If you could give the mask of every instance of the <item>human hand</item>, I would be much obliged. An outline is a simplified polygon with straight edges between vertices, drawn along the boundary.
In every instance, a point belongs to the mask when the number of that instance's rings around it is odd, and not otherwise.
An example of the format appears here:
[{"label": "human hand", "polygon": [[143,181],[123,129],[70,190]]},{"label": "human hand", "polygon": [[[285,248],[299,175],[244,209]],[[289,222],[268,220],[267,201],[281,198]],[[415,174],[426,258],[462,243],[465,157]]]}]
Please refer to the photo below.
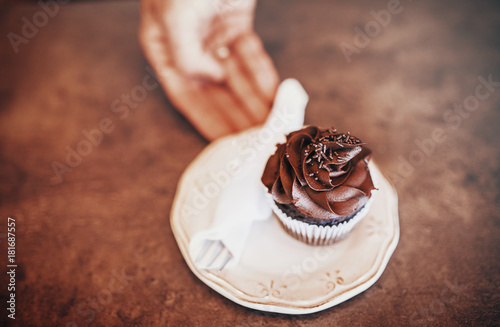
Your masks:
[{"label": "human hand", "polygon": [[141,22],[139,37],[146,56],[156,73],[163,88],[173,104],[195,127],[205,137],[210,140],[260,124],[265,120],[270,110],[279,81],[276,69],[271,59],[264,49],[261,40],[253,31],[253,18],[256,0],[141,0]]}]

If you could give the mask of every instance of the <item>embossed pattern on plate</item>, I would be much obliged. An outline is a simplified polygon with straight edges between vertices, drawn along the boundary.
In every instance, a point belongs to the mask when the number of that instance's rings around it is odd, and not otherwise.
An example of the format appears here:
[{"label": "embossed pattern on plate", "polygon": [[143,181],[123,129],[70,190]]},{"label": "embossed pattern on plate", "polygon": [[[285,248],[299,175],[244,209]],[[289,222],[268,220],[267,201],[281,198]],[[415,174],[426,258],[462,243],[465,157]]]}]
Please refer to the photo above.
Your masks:
[{"label": "embossed pattern on plate", "polygon": [[237,135],[224,138],[207,146],[187,168],[180,180],[170,216],[173,232],[185,261],[194,274],[207,285],[230,300],[246,307],[264,311],[289,314],[305,314],[320,311],[336,305],[364,291],[376,282],[384,270],[399,240],[399,222],[396,192],[374,163],[369,163],[375,185],[379,189],[373,194],[374,199],[368,215],[350,232],[346,239],[329,246],[310,246],[294,239],[283,230],[276,218],[254,223],[247,245],[240,261],[236,266],[226,269],[219,273],[197,269],[188,251],[189,242],[192,235],[211,224],[218,197],[218,186],[214,176],[225,168],[226,163],[234,159],[244,162],[246,154],[227,150],[234,149],[234,144],[251,137],[255,129]]}]

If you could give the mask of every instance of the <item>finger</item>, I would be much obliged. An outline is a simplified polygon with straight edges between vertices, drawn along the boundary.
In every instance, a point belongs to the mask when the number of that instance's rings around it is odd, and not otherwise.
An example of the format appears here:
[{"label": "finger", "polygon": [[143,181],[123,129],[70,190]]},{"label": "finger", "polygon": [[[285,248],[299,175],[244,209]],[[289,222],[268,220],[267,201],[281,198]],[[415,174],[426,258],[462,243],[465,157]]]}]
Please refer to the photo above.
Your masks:
[{"label": "finger", "polygon": [[197,84],[190,80],[182,76],[174,69],[172,59],[169,55],[168,46],[164,40],[160,27],[152,21],[142,21],[139,33],[139,38],[144,50],[146,57],[155,71],[162,87],[172,103],[206,139],[213,140],[231,133],[235,130],[232,125],[226,122],[226,118],[222,116],[218,109],[218,105],[207,100],[206,94],[207,90],[202,88]]},{"label": "finger", "polygon": [[239,11],[225,14],[221,17],[214,20],[211,30],[211,33],[206,37],[205,42],[207,48],[214,52],[220,47],[229,45],[233,43],[235,39],[241,35],[249,33],[252,29],[253,16],[253,12],[243,12]]},{"label": "finger", "polygon": [[211,86],[206,95],[209,102],[215,105],[215,109],[218,114],[223,117],[225,122],[232,127],[233,132],[241,131],[251,127],[255,124],[248,114],[245,108],[228,89],[221,86]]},{"label": "finger", "polygon": [[147,17],[141,17],[141,22],[139,30],[139,40],[143,49],[145,56],[157,75],[158,78],[164,89],[169,76],[174,73],[173,65],[171,55],[169,55],[169,50],[161,27],[155,20],[151,19],[151,16]]},{"label": "finger", "polygon": [[245,109],[226,88],[216,84],[209,83],[203,87],[198,84],[181,76],[171,75],[166,84],[166,89],[172,103],[195,127],[205,138],[211,140],[252,127],[255,123],[248,116]]},{"label": "finger", "polygon": [[218,17],[226,17],[229,13],[229,15],[235,12],[241,11],[250,12],[254,12],[257,0],[217,0],[212,2],[214,8]]},{"label": "finger", "polygon": [[223,60],[223,64],[226,69],[227,73],[226,83],[228,87],[234,95],[244,110],[248,118],[252,123],[254,125],[264,122],[270,110],[270,102],[265,100],[252,83],[251,78],[242,68],[238,58],[235,56],[229,56],[227,59]]},{"label": "finger", "polygon": [[205,47],[202,37],[201,32],[197,30],[200,24],[197,20],[198,18],[191,12],[187,12],[182,15],[171,17],[166,22],[166,28],[165,32],[167,33],[174,60],[179,69],[186,74],[192,76],[198,76],[218,83],[224,79],[224,72],[220,64],[216,59],[211,51]]},{"label": "finger", "polygon": [[236,132],[235,127],[228,120],[224,113],[219,110],[221,103],[210,97],[209,96],[213,91],[196,87],[194,88],[182,86],[182,81],[176,82],[177,87],[173,88],[173,92],[170,98],[172,102],[200,133],[204,137],[209,140],[214,140],[221,137]]},{"label": "finger", "polygon": [[254,33],[250,33],[236,40],[234,47],[235,55],[240,57],[242,59],[242,63],[249,75],[253,80],[257,88],[264,98],[271,102],[273,101],[276,90],[279,83],[279,79],[277,71],[270,57],[265,50],[259,37]]}]

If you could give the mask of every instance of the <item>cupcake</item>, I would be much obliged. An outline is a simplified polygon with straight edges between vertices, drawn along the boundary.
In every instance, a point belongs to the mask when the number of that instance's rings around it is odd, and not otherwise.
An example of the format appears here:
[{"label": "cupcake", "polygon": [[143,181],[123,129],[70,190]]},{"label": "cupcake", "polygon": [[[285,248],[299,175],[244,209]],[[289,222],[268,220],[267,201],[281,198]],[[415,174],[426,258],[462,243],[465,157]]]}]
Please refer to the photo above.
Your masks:
[{"label": "cupcake", "polygon": [[268,190],[275,213],[287,232],[295,238],[312,245],[327,245],[343,239],[366,214],[371,202],[372,192],[375,188],[369,171],[368,162],[371,156],[371,151],[365,147],[363,142],[348,133],[340,133],[333,129],[322,129],[313,125],[288,134],[284,144],[278,144],[276,152],[268,159],[261,180]]}]

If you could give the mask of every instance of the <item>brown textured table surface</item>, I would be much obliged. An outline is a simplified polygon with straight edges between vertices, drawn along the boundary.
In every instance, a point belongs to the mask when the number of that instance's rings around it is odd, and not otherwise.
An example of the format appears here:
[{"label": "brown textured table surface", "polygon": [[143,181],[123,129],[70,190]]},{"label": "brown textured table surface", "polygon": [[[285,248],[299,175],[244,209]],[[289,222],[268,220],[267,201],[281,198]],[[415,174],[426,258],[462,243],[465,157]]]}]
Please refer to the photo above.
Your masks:
[{"label": "brown textured table surface", "polygon": [[[53,17],[41,14],[37,3],[9,2],[0,11],[0,227],[1,271],[7,270],[7,217],[16,218],[16,321],[19,325],[104,326],[282,326],[330,326],[469,325],[482,326],[499,324],[500,197],[500,8],[491,1],[467,2],[395,1],[260,1],[255,23],[283,78],[297,77],[311,96],[305,122],[347,129],[369,143],[380,167],[393,181],[399,192],[401,235],[399,245],[379,281],[367,291],[331,309],[311,315],[292,316],[264,313],[241,307],[214,292],[195,277],[184,262],[171,231],[169,214],[179,178],[187,164],[208,144],[171,107],[159,87],[142,93],[141,85],[149,73],[137,41],[138,6],[136,2],[78,2],[59,6]],[[61,184],[53,169],[54,161],[66,165],[67,155],[74,150],[89,154],[80,159],[70,155],[71,171],[64,171]],[[7,321],[8,277],[1,273],[1,321]],[[105,131],[101,144],[85,143],[84,129],[90,133],[98,127]],[[123,104],[129,96],[129,114],[114,113],[111,107]],[[391,17],[379,15],[380,10],[392,10]]]}]

